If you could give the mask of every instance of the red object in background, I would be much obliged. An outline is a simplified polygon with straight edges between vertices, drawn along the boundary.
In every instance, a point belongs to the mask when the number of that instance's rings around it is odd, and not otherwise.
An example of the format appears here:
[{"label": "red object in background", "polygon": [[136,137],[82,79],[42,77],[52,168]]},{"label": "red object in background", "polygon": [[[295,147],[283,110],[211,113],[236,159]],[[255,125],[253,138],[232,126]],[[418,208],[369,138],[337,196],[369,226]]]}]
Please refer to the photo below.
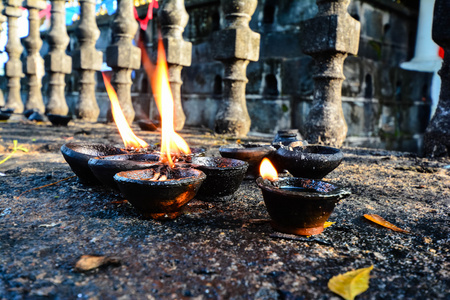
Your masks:
[{"label": "red object in background", "polygon": [[140,26],[141,29],[145,31],[147,28],[149,20],[153,18],[153,8],[158,8],[159,6],[157,1],[155,0],[154,0],[150,2],[148,6],[148,10],[145,18],[144,19],[140,19],[136,8],[137,7],[133,6],[134,10],[134,15],[135,19],[139,22]]},{"label": "red object in background", "polygon": [[439,54],[438,52],[439,58],[440,56],[443,60],[444,56],[444,51],[442,47],[439,47]]}]

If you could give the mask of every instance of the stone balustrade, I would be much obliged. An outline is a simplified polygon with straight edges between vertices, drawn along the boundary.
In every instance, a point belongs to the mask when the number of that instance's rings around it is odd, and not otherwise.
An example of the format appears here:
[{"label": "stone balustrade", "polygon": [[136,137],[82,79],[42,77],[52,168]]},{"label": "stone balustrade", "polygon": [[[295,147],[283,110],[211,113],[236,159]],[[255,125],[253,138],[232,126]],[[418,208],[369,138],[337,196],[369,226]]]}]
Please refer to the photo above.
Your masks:
[{"label": "stone balustrade", "polygon": [[8,54],[9,58],[5,66],[5,72],[8,80],[7,91],[8,95],[7,96],[6,107],[13,109],[17,113],[23,112],[24,108],[21,98],[20,90],[21,88],[20,80],[24,75],[22,71],[22,61],[19,59],[23,51],[23,47],[21,44],[18,33],[18,19],[22,14],[22,10],[20,9],[21,1],[19,0],[9,0],[5,2],[6,6],[4,12],[7,17],[8,27],[8,40],[5,49]]},{"label": "stone balustrade", "polygon": [[[285,12],[276,10],[277,1],[202,0],[190,1],[178,0],[160,0],[158,18],[167,55],[171,87],[175,104],[175,128],[179,130],[194,117],[209,114],[213,123],[202,123],[219,133],[234,136],[247,135],[261,105],[270,101],[274,114],[267,113],[271,122],[280,116],[290,119],[281,126],[298,128],[310,142],[340,147],[346,138],[348,117],[349,93],[364,93],[364,99],[377,96],[372,85],[378,83],[371,77],[355,69],[358,58],[351,58],[348,68],[344,69],[344,61],[348,54],[358,54],[360,24],[352,16],[357,18],[363,7],[353,3],[348,13],[349,0],[316,0],[318,11],[309,9],[307,17],[296,21],[300,28],[295,39],[283,33],[269,34],[282,25],[270,25]],[[51,0],[51,28],[44,38],[48,45],[44,68],[45,95],[41,95],[42,59],[39,55],[41,44],[37,14],[44,8],[42,0],[6,0],[4,9],[0,6],[0,25],[7,17],[9,38],[6,47],[9,59],[5,67],[7,86],[5,95],[0,94],[0,105],[12,108],[19,113],[26,109],[44,110],[48,113],[66,115],[69,111],[66,86],[68,79],[66,75],[76,71],[77,77],[70,76],[70,90],[78,99],[70,112],[87,121],[96,121],[101,110],[104,117],[104,103],[101,109],[97,103],[103,86],[96,83],[96,74],[101,68],[104,55],[108,65],[112,70],[112,82],[127,120],[131,123],[135,117],[132,99],[132,83],[138,83],[133,92],[138,92],[143,83],[142,77],[132,78],[133,71],[141,68],[140,49],[136,47],[138,25],[133,14],[133,0],[119,0],[113,21],[109,27],[111,40],[100,34],[95,17],[95,0],[80,0],[81,14],[75,30],[75,40],[70,41],[65,23],[65,0]],[[448,61],[447,56],[441,71],[443,84],[439,106],[435,117],[431,122],[425,137],[426,152],[430,155],[448,155],[448,135],[441,124],[448,124],[448,77]],[[182,79],[190,84],[194,81],[206,89],[210,88],[215,102],[191,101],[204,107],[191,109],[185,115],[187,98],[181,95]],[[439,25],[433,29],[433,38],[448,53],[448,38],[445,31],[449,18],[435,9],[435,21]],[[21,4],[29,11],[29,36],[22,40],[27,52],[21,60],[23,48],[18,36],[17,19],[22,15]],[[345,70],[347,76],[361,76],[361,86],[344,84],[346,95],[342,104],[341,93]],[[189,12],[203,4],[209,7],[210,14],[189,22]],[[304,101],[301,107],[288,97],[304,97],[302,93],[309,90],[313,102]],[[197,65],[205,62],[213,77],[192,76],[194,72],[203,72]],[[283,49],[280,55],[274,51],[276,43],[283,43],[292,49]],[[303,54],[297,59],[293,53],[301,53],[300,44],[304,53],[313,57],[315,68],[309,66],[310,58]],[[208,34],[208,38],[191,43],[197,33]],[[387,94],[396,89],[395,83],[386,86],[382,92]],[[311,83],[303,84],[298,79],[308,76]],[[437,8],[447,5],[445,1],[436,0]],[[156,38],[154,22],[148,32]],[[209,22],[211,29],[200,26],[202,21]],[[300,112],[309,118],[291,117]],[[303,7],[308,5],[288,3],[294,7]],[[388,35],[390,27],[386,25],[382,28]],[[258,94],[264,101],[249,97]],[[264,61],[260,61],[260,38],[261,48]],[[247,69],[249,62],[256,62],[252,68]],[[197,60],[191,69],[191,57]],[[400,54],[390,55],[389,62]],[[191,86],[182,89],[190,93]],[[401,88],[401,77],[396,88]],[[21,92],[27,91],[22,101]],[[255,68],[261,74],[255,77]],[[99,35],[103,46],[99,48]],[[262,82],[258,88],[254,81]],[[264,126],[272,128],[269,121]],[[311,76],[315,82],[313,91]],[[247,77],[252,78],[249,85]],[[361,40],[367,39],[367,33]],[[21,82],[27,83],[21,88]],[[249,25],[259,32],[254,32]],[[390,30],[403,29],[396,27]],[[379,110],[384,109],[381,103]]]},{"label": "stone balustrade", "polygon": [[65,24],[65,0],[51,0],[51,27],[48,36],[48,41],[51,49],[45,58],[45,70],[50,74],[48,102],[46,106],[46,112],[52,114],[61,115],[65,115],[68,113],[69,109],[65,99],[65,75],[72,73],[72,58],[66,54],[66,49],[69,43],[69,36],[68,36]]},{"label": "stone balustrade", "polygon": [[169,69],[169,79],[174,102],[174,126],[175,130],[181,130],[184,126],[186,117],[183,110],[181,100],[181,93],[180,89],[182,84],[181,75],[182,68],[186,66],[190,66],[191,62],[192,44],[183,40],[182,34],[188,22],[189,17],[184,5],[184,0],[168,0],[164,2],[159,11],[158,16],[160,20],[163,41],[167,54],[166,56]]},{"label": "stone balustrade", "polygon": [[305,53],[312,56],[315,60],[317,70],[314,76],[314,101],[305,126],[307,140],[311,143],[328,145],[338,147],[342,146],[347,134],[347,125],[343,114],[341,96],[342,84],[345,78],[343,72],[343,65],[348,53],[356,55],[358,51],[360,27],[360,23],[351,17],[347,11],[350,0],[317,0],[318,14],[312,19],[303,22],[303,48]]},{"label": "stone balustrade", "polygon": [[[4,8],[3,3],[3,1],[0,1],[0,35],[3,29],[3,26],[2,26],[4,22],[6,22],[7,19],[5,15],[2,14]],[[5,105],[4,94],[3,96],[3,92],[0,88],[0,106],[4,106]]]}]

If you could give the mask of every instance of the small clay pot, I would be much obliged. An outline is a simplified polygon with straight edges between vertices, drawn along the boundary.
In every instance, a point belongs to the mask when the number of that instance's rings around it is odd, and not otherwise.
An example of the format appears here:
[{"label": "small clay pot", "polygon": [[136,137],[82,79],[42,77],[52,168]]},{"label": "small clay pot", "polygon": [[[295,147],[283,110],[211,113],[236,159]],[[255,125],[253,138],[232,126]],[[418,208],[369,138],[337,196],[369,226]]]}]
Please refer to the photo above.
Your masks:
[{"label": "small clay pot", "polygon": [[72,120],[72,116],[63,115],[47,114],[48,121],[49,120],[52,124],[54,126],[67,126],[70,121]]},{"label": "small clay pot", "polygon": [[14,109],[10,108],[0,108],[0,119],[1,121],[5,121],[9,119],[13,113],[14,111]]},{"label": "small clay pot", "polygon": [[127,153],[125,151],[117,147],[110,145],[91,143],[67,143],[61,147],[61,151],[66,161],[69,165],[74,173],[78,176],[80,182],[84,184],[93,185],[100,184],[100,183],[90,169],[88,163],[89,159],[99,156],[103,156],[121,154]]},{"label": "small clay pot", "polygon": [[248,163],[240,160],[218,157],[193,157],[191,167],[202,171],[206,174],[206,178],[196,196],[197,199],[208,201],[226,201],[230,200],[238,189],[243,179],[248,167]]},{"label": "small clay pot", "polygon": [[158,163],[159,159],[159,155],[151,154],[139,154],[124,154],[105,156],[90,158],[88,162],[89,167],[96,178],[105,185],[115,190],[120,190],[113,178],[115,174],[122,171],[146,169]]},{"label": "small clay pot", "polygon": [[299,235],[313,235],[321,233],[324,229],[323,226],[340,200],[347,197],[351,194],[349,190],[342,188],[337,185],[317,180],[290,177],[282,178],[276,181],[272,182],[268,180],[264,180],[260,177],[255,181],[262,191],[265,204],[272,221],[271,224],[274,229],[281,232]]},{"label": "small clay pot", "polygon": [[276,149],[270,145],[266,144],[234,144],[222,146],[218,149],[222,157],[231,158],[241,160],[247,162],[249,165],[244,179],[256,179],[259,175],[259,167],[261,162],[263,158],[269,156],[274,153]]},{"label": "small clay pot", "polygon": [[140,130],[149,131],[157,131],[160,126],[159,122],[148,120],[141,120],[137,121],[138,126],[142,129]]},{"label": "small clay pot", "polygon": [[307,146],[291,147],[281,147],[273,154],[273,163],[277,170],[288,170],[294,177],[298,177],[316,179],[321,179],[336,168],[341,162],[344,156],[341,150],[331,147],[316,145],[305,145]]},{"label": "small clay pot", "polygon": [[162,181],[154,181],[150,180],[154,175],[156,169],[160,167],[155,165],[148,169],[140,170],[118,172],[114,177],[122,194],[136,209],[141,214],[145,217],[156,219],[173,219],[180,215],[184,206],[194,197],[200,187],[206,176],[202,171],[191,168],[175,168],[171,169],[175,179],[170,179]]},{"label": "small clay pot", "polygon": [[308,144],[306,140],[304,140],[298,130],[299,129],[290,129],[286,130],[279,130],[274,138],[272,142],[272,146],[273,146],[277,149],[281,147],[282,146],[287,146],[292,143],[295,142],[300,146],[301,145],[306,145]]}]

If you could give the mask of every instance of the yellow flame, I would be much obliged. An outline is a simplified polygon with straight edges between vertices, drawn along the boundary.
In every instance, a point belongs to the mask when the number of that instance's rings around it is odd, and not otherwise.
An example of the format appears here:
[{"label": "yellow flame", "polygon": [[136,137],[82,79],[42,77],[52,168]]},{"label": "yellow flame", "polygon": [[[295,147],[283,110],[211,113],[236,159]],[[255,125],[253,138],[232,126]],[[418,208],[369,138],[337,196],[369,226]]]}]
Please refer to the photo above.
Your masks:
[{"label": "yellow flame", "polygon": [[116,92],[115,91],[106,75],[102,71],[102,74],[107,92],[110,99],[112,111],[113,118],[115,122],[124,143],[125,148],[131,148],[129,147],[140,148],[144,148],[149,147],[147,143],[136,136],[131,129],[121,109]]},{"label": "yellow flame", "polygon": [[[161,160],[168,162],[169,166],[173,167],[174,163],[172,159],[172,155],[178,156],[181,152],[187,154],[191,153],[190,149],[186,141],[174,131],[174,105],[172,92],[169,84],[168,69],[164,47],[161,39],[159,39],[158,46],[158,54],[156,66],[153,66],[144,48],[142,52],[143,54],[143,64],[149,78],[151,78],[151,85],[156,104],[161,117]],[[143,48],[140,42],[141,49]]]},{"label": "yellow flame", "polygon": [[270,181],[278,180],[278,174],[275,168],[272,164],[268,158],[264,158],[261,163],[260,168],[260,173],[262,178],[272,180]]}]

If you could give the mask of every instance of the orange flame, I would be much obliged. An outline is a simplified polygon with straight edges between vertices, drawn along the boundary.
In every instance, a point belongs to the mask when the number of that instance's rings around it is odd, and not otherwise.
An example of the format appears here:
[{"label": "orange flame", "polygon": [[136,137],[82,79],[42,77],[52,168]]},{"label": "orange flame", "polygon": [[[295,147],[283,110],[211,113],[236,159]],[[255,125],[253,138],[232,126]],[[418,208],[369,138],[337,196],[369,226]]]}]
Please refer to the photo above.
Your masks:
[{"label": "orange flame", "polygon": [[260,173],[262,178],[272,180],[270,181],[278,180],[278,174],[275,168],[272,164],[268,158],[264,158],[260,166]]},{"label": "orange flame", "polygon": [[129,147],[140,148],[144,148],[149,147],[147,143],[136,136],[131,129],[121,109],[116,92],[112,86],[108,77],[102,72],[102,74],[107,92],[110,99],[112,110],[112,115],[124,143],[125,148],[131,148]]},{"label": "orange flame", "polygon": [[158,46],[158,54],[156,67],[153,65],[147,55],[147,53],[141,42],[140,44],[142,51],[144,68],[146,71],[149,78],[151,78],[151,85],[156,104],[161,117],[161,161],[168,161],[169,166],[173,167],[174,163],[172,159],[172,155],[178,156],[181,152],[187,154],[191,153],[190,149],[186,141],[174,131],[174,105],[172,93],[169,83],[168,70],[164,47],[161,39],[159,39]]}]

